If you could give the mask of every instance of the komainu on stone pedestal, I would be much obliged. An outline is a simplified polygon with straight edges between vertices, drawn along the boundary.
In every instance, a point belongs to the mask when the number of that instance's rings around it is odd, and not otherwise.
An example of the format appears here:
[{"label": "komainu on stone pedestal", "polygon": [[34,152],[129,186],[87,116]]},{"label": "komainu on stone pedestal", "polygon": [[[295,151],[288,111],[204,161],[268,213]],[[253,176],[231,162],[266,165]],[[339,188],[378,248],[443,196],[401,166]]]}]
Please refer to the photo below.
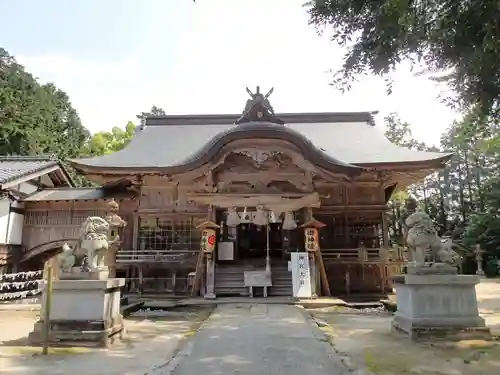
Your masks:
[{"label": "komainu on stone pedestal", "polygon": [[405,224],[407,228],[406,241],[412,261],[408,266],[408,274],[457,274],[460,258],[456,252],[452,250],[450,242],[443,243],[436,231],[429,216],[424,212],[415,212],[406,219]]},{"label": "komainu on stone pedestal", "polygon": [[[116,202],[110,202],[111,214],[104,219],[100,217],[88,217],[81,226],[80,239],[74,250],[65,244],[62,252],[58,257],[59,274],[60,280],[53,280],[51,311],[49,319],[50,333],[49,342],[53,345],[68,345],[105,347],[117,337],[121,338],[124,328],[122,316],[120,312],[120,302],[121,290],[125,283],[125,279],[109,278],[109,268],[104,262],[106,253],[119,244],[118,230],[124,227],[125,223],[117,214],[118,206]],[[42,298],[42,313],[29,336],[30,341],[35,344],[40,344],[42,340],[42,330],[45,308],[47,301],[47,290],[44,290]],[[74,267],[77,255],[84,257],[85,261],[78,267]]]},{"label": "komainu on stone pedestal", "polygon": [[490,339],[490,331],[485,325],[484,319],[479,316],[475,286],[479,283],[479,277],[472,275],[418,275],[402,275],[394,277],[397,301],[397,309],[392,324],[393,330],[404,334],[413,340],[433,340],[438,339],[453,340],[476,339]]},{"label": "komainu on stone pedestal", "polygon": [[415,340],[428,339],[445,339],[449,340],[474,339],[490,339],[490,331],[485,325],[484,319],[479,316],[475,287],[479,282],[479,277],[468,275],[458,275],[457,270],[460,257],[451,248],[451,241],[443,243],[437,234],[428,215],[423,212],[414,212],[405,221],[407,229],[406,241],[412,256],[407,268],[409,274],[396,276],[393,280],[396,292],[397,304],[397,310],[392,325],[393,330],[404,333],[410,338]]}]

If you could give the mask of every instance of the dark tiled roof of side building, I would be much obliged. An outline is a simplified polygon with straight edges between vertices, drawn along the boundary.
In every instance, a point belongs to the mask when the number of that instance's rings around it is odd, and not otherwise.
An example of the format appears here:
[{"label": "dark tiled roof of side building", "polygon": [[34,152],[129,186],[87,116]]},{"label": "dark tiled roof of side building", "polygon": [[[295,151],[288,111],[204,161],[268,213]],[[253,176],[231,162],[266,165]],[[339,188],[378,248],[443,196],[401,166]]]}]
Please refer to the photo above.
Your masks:
[{"label": "dark tiled roof of side building", "polygon": [[20,178],[27,177],[32,173],[36,173],[45,169],[59,165],[57,158],[53,156],[0,156],[0,185],[7,183]]},{"label": "dark tiled roof of side building", "polygon": [[40,201],[55,201],[78,200],[96,200],[105,198],[106,195],[104,190],[100,188],[60,188],[56,189],[44,189],[40,191],[36,192],[29,196],[23,199],[23,201],[31,202]]}]

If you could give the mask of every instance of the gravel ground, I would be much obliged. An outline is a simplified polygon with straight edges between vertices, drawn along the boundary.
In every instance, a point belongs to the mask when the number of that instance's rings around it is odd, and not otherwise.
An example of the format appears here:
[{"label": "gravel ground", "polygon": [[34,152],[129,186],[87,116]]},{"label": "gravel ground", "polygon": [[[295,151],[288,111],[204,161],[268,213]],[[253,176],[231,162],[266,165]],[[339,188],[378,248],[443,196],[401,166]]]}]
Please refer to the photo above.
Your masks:
[{"label": "gravel ground", "polygon": [[[500,373],[500,342],[486,342],[478,340],[463,341],[458,343],[414,343],[403,337],[394,335],[390,331],[392,317],[391,313],[371,309],[361,310],[337,308],[328,308],[310,310],[324,331],[328,334],[335,349],[345,363],[352,369],[365,368],[376,375],[470,375],[474,374],[489,375],[496,375]],[[500,335],[500,280],[483,280],[477,287],[478,302],[481,315],[485,318],[487,324],[495,335]]]}]

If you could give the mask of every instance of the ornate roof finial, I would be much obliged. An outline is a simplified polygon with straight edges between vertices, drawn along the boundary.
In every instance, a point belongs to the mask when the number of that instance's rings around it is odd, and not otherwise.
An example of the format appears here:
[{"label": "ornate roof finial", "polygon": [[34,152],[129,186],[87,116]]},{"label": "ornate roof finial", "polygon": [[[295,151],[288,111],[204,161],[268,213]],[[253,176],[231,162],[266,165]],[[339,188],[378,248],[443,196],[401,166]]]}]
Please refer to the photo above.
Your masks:
[{"label": "ornate roof finial", "polygon": [[274,110],[268,99],[273,92],[275,88],[271,88],[264,96],[260,91],[260,86],[257,86],[254,94],[247,86],[246,90],[250,97],[247,101],[241,118],[236,121],[237,124],[246,122],[255,121],[263,121],[276,123],[280,124],[284,124],[284,122],[277,118],[275,116]]}]

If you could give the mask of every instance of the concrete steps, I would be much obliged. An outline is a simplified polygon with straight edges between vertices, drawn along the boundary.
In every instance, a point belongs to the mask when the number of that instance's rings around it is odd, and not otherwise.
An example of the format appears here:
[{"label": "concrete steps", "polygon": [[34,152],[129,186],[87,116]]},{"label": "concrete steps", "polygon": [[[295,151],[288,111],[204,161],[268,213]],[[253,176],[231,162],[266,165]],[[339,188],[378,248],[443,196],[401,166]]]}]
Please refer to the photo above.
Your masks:
[{"label": "concrete steps", "polygon": [[278,266],[272,266],[272,286],[269,291],[270,296],[292,296],[293,294],[292,277],[291,272],[288,271],[287,266],[280,265]]},{"label": "concrete steps", "polygon": [[[252,264],[230,265],[216,265],[215,274],[215,292],[217,296],[248,296],[248,288],[244,287],[244,271],[261,270],[265,268],[265,262],[252,262]],[[278,263],[271,266],[273,286],[269,290],[269,296],[292,296],[293,290],[291,272],[288,271],[286,264]]]}]

